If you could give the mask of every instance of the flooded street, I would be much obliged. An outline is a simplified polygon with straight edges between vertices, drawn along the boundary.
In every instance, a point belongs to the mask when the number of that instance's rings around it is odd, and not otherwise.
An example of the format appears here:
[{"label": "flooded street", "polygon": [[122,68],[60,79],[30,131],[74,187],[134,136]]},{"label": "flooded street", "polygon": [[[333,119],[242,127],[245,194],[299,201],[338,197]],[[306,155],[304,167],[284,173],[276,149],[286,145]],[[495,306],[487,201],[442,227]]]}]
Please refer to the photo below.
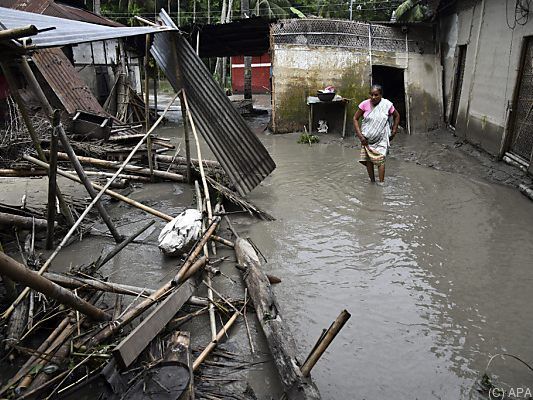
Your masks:
[{"label": "flooded street", "polygon": [[[272,222],[260,221],[236,214],[232,216],[236,229],[256,243],[267,260],[263,270],[283,279],[274,288],[284,316],[296,339],[300,361],[304,360],[323,329],[328,327],[342,309],[347,309],[353,316],[314,369],[312,375],[324,399],[482,399],[475,389],[491,357],[499,353],[510,353],[526,361],[533,360],[533,347],[530,342],[533,321],[530,303],[530,286],[533,281],[531,265],[533,226],[533,204],[514,188],[496,184],[462,173],[441,171],[415,163],[416,154],[430,155],[433,149],[415,136],[401,137],[395,143],[388,163],[385,187],[369,184],[365,169],[356,161],[358,148],[353,147],[353,140],[324,135],[321,143],[310,146],[297,144],[298,134],[266,135],[256,123],[254,129],[276,162],[277,169],[247,197],[278,220]],[[155,225],[100,271],[114,282],[156,288],[175,274],[177,260],[164,257],[157,247],[157,236],[165,223],[158,219]],[[137,187],[129,197],[175,216],[186,207],[195,207],[194,193],[189,185],[161,183]],[[64,271],[72,264],[88,263],[114,247],[111,238],[92,236],[68,247],[58,257],[54,269]],[[511,386],[531,386],[532,375],[522,364],[508,357],[493,359],[488,372],[495,380]],[[273,363],[267,361],[244,373],[260,399],[269,399],[280,390]],[[146,217],[141,211],[116,203],[109,208],[122,233],[128,233],[145,223]],[[236,282],[220,277],[215,280],[216,287],[227,296],[238,296],[242,291],[241,280],[232,255],[221,269]],[[242,323],[237,323],[234,332],[224,343],[225,348],[249,358],[248,342]],[[201,316],[184,328],[194,333],[194,349],[202,348],[209,341],[208,316]],[[260,351],[254,360],[269,360],[268,350],[258,324],[252,323],[252,333]],[[170,124],[160,130],[159,134],[180,142],[182,130]],[[440,167],[452,172],[456,166],[441,163]],[[230,250],[221,249],[218,256],[230,255]],[[107,232],[104,225],[96,224],[97,231]]]},{"label": "flooded street", "polygon": [[[353,316],[312,373],[324,399],[382,399],[387,398],[450,399],[477,398],[475,382],[484,372],[490,357],[498,353],[510,353],[527,361],[533,359],[533,349],[530,338],[533,322],[530,304],[530,289],[533,278],[531,267],[533,224],[533,204],[515,189],[472,179],[456,173],[442,172],[394,158],[394,152],[387,165],[386,185],[382,187],[369,183],[364,168],[355,161],[359,150],[337,144],[297,145],[298,135],[261,136],[278,168],[248,197],[276,217],[278,221],[253,223],[247,232],[268,259],[265,270],[284,279],[275,289],[286,318],[295,336],[303,359],[322,331],[345,307]],[[488,371],[509,385],[531,385],[532,373],[515,360],[496,358]],[[401,138],[394,146],[408,148],[416,136]]]}]

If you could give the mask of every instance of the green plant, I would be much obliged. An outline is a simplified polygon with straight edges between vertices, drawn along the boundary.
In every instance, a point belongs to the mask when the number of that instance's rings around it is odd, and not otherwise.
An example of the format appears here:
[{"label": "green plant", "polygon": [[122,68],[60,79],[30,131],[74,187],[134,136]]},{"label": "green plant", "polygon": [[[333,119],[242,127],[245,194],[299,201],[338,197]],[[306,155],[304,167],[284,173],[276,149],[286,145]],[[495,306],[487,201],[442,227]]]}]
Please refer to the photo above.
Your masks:
[{"label": "green plant", "polygon": [[311,145],[313,143],[317,143],[321,140],[320,139],[318,136],[306,133],[302,133],[298,141],[299,144],[307,144]]}]

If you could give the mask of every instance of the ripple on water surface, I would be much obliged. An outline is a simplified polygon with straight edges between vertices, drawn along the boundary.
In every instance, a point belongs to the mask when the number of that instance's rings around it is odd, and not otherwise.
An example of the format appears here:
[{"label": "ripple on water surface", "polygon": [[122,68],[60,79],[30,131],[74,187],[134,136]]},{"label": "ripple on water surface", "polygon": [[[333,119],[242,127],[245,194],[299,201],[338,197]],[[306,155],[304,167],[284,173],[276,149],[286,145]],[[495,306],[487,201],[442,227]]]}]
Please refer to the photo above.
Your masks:
[{"label": "ripple on water surface", "polygon": [[[278,167],[251,196],[252,200],[277,217],[277,221],[252,226],[250,234],[270,262],[266,267],[284,279],[276,288],[280,302],[295,335],[303,357],[313,345],[322,328],[327,327],[343,307],[352,312],[352,318],[313,373],[325,398],[468,398],[476,378],[481,375],[491,355],[506,351],[532,360],[533,352],[527,333],[533,329],[533,320],[529,311],[529,285],[533,279],[533,271],[528,267],[533,249],[533,215],[530,204],[517,191],[391,159],[387,164],[387,181],[384,187],[368,183],[364,169],[355,160],[357,150],[334,145],[297,146],[294,136],[264,137]],[[512,385],[528,382],[529,376],[522,367],[508,362],[494,365],[493,372]]]}]

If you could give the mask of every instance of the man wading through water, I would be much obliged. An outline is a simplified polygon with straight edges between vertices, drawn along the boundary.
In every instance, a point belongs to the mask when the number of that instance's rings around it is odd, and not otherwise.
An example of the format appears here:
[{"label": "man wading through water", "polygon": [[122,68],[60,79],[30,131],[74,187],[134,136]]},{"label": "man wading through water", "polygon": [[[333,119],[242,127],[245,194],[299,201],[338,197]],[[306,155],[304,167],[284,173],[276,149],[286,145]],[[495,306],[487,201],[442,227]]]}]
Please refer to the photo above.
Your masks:
[{"label": "man wading through water", "polygon": [[[366,166],[370,181],[375,183],[374,164],[378,167],[379,182],[384,182],[385,174],[385,159],[388,153],[390,142],[396,134],[400,120],[400,116],[398,112],[394,107],[392,102],[382,97],[383,90],[381,86],[376,84],[371,87],[370,94],[370,98],[360,103],[357,111],[354,116],[354,125],[356,134],[360,140],[362,145],[359,162]],[[359,126],[359,119],[363,116],[362,127]],[[392,129],[388,118],[393,117]]]}]

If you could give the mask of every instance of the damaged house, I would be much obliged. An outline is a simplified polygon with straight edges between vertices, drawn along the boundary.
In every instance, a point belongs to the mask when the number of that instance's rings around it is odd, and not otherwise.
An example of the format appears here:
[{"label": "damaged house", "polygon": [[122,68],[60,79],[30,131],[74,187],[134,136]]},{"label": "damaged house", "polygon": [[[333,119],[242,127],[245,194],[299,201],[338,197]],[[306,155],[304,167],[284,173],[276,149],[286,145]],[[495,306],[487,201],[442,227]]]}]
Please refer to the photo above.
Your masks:
[{"label": "damaged house", "polygon": [[[411,134],[421,133],[446,126],[453,128],[457,136],[465,139],[489,153],[529,171],[533,172],[533,86],[533,20],[530,9],[522,1],[476,0],[445,0],[430,2],[433,17],[431,22],[375,24],[339,20],[309,19],[282,20],[271,26],[272,79],[272,128],[279,133],[301,130],[312,122],[313,130],[324,115],[316,115],[310,120],[306,98],[329,85],[334,86],[339,94],[350,101],[347,114],[352,117],[358,102],[366,97],[370,83],[379,83],[384,87],[385,95],[396,104],[402,119],[401,125]],[[347,132],[351,129],[351,118],[346,118]],[[342,121],[342,116],[334,114],[335,120]]]},{"label": "damaged house", "polygon": [[533,173],[533,15],[533,11],[525,7],[525,2],[517,1],[482,0],[452,1],[441,1],[437,22],[443,70],[442,80],[445,122],[455,128],[456,134],[479,146],[490,154],[504,159]]}]

